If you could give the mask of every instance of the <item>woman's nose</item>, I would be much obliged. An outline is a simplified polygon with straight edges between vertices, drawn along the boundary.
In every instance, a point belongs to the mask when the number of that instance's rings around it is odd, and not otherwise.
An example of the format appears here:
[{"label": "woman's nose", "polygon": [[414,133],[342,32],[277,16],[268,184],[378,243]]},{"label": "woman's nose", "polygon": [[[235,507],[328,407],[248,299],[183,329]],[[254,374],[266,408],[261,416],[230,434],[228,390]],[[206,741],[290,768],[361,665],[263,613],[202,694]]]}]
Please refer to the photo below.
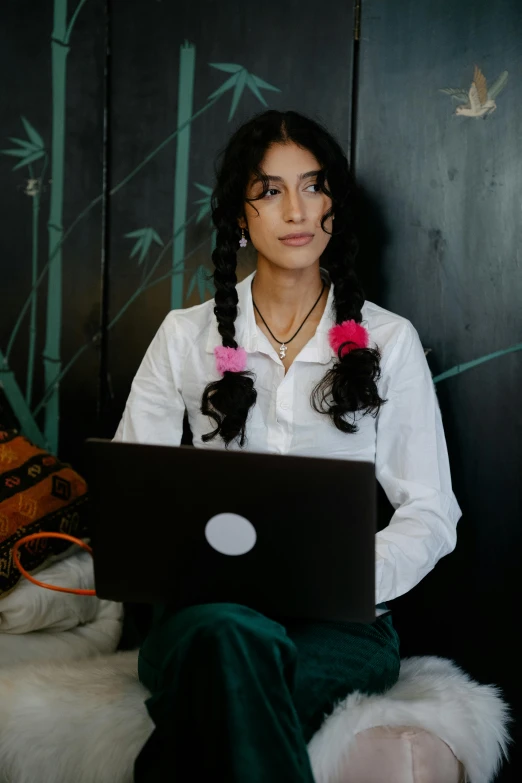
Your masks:
[{"label": "woman's nose", "polygon": [[305,217],[305,207],[302,199],[298,193],[287,193],[284,202],[284,217],[285,221],[301,222]]}]

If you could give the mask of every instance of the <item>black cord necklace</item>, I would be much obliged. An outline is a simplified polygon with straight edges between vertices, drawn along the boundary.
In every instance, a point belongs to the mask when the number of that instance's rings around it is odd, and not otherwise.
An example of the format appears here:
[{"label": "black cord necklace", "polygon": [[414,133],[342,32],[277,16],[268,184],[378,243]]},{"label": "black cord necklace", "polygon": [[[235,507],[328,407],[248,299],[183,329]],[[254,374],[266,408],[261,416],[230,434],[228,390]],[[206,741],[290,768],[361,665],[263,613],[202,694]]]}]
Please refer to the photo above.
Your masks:
[{"label": "black cord necklace", "polygon": [[[287,350],[287,345],[296,337],[319,302],[325,289],[325,285],[324,281],[322,288],[318,298],[298,329],[290,339],[284,342],[275,337],[258,308],[252,296],[253,305],[270,334],[274,340],[276,342],[280,344],[279,355],[281,359],[285,358]],[[253,287],[253,280],[252,282],[252,289]]]}]

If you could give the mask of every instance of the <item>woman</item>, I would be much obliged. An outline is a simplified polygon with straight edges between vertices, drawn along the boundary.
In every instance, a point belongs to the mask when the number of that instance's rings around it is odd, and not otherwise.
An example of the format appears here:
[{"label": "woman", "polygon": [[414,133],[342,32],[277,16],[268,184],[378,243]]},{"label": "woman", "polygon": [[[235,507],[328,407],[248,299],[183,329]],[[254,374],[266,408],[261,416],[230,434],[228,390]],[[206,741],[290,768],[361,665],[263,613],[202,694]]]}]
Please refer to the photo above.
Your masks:
[{"label": "woman", "polygon": [[[354,270],[355,245],[351,225],[352,188],[347,161],[338,143],[318,124],[294,112],[267,111],[248,122],[233,135],[224,153],[213,197],[213,220],[217,230],[214,264],[215,299],[198,306],[171,312],[160,327],[136,375],[116,440],[179,445],[186,409],[195,446],[375,461],[377,477],[396,511],[388,527],[376,536],[377,621],[369,625],[336,622],[280,624],[244,606],[216,604],[193,607],[177,612],[157,606],[153,626],[139,653],[139,677],[152,694],[146,705],[156,727],[134,766],[136,782],[212,779],[229,783],[292,783],[313,781],[306,745],[336,703],[354,689],[375,694],[394,685],[399,674],[399,642],[385,603],[414,587],[454,545],[460,511],[452,491],[444,433],[434,388],[417,332],[407,320],[365,300]],[[250,241],[258,253],[256,272],[236,286],[237,252]]]}]

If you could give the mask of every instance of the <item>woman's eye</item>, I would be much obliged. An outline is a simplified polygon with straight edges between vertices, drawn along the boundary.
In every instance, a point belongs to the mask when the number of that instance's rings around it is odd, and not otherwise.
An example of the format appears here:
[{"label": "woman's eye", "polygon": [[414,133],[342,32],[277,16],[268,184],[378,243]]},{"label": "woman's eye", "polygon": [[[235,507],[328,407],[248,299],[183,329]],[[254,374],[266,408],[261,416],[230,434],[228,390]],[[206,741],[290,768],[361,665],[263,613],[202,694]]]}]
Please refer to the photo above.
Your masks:
[{"label": "woman's eye", "polygon": [[[281,192],[277,189],[271,188],[264,193],[263,198],[273,198],[277,194]],[[307,192],[311,188],[315,188],[316,190],[312,192],[318,193],[322,191],[318,183],[314,183],[306,187]]]}]

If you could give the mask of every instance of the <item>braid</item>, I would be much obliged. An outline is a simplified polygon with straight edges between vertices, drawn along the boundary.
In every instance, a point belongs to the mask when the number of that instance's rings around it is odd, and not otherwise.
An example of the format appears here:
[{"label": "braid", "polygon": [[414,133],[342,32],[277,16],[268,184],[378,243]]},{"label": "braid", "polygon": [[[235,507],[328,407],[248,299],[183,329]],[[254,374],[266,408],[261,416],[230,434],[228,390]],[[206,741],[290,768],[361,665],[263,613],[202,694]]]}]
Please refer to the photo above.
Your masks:
[{"label": "braid", "polygon": [[340,263],[330,264],[330,279],[334,286],[334,302],[336,317],[336,323],[339,324],[346,320],[353,320],[360,324],[362,320],[362,307],[365,300],[364,293],[357,277],[355,270],[351,266],[347,270],[343,269]]},{"label": "braid", "polygon": [[217,234],[216,247],[212,256],[215,268],[213,276],[215,287],[215,305],[214,310],[218,323],[218,329],[225,347],[238,348],[235,339],[235,321],[237,314],[238,297],[236,288],[237,280],[236,272],[237,262],[237,257],[233,239],[230,235],[230,226],[224,226]]},{"label": "braid", "polygon": [[[312,407],[320,413],[328,414],[337,428],[346,433],[355,433],[358,429],[355,423],[355,412],[359,411],[376,416],[381,406],[385,401],[379,397],[376,383],[380,376],[380,355],[377,350],[368,348],[357,348],[339,357],[339,359],[314,389],[311,396]],[[333,235],[323,258],[329,272],[334,291],[335,322],[340,324],[347,320],[354,320],[357,324],[362,322],[362,307],[365,300],[364,293],[353,266],[356,250],[355,239],[345,240],[347,235],[344,231],[341,235]],[[346,414],[353,414],[353,422],[347,421]]]},{"label": "braid", "polygon": [[[209,383],[205,389],[202,397],[201,412],[216,422],[216,427],[213,431],[202,436],[205,443],[220,435],[227,447],[230,442],[237,438],[240,446],[244,446],[246,423],[249,411],[256,401],[257,393],[254,387],[254,375],[249,372],[225,372],[220,380]],[[236,289],[237,278],[236,273],[237,261],[236,250],[239,232],[228,223],[221,225],[217,232],[216,247],[212,255],[214,265],[215,303],[214,312],[216,316],[223,346],[233,348],[238,347],[235,337],[235,320],[237,316],[238,295]]]}]

